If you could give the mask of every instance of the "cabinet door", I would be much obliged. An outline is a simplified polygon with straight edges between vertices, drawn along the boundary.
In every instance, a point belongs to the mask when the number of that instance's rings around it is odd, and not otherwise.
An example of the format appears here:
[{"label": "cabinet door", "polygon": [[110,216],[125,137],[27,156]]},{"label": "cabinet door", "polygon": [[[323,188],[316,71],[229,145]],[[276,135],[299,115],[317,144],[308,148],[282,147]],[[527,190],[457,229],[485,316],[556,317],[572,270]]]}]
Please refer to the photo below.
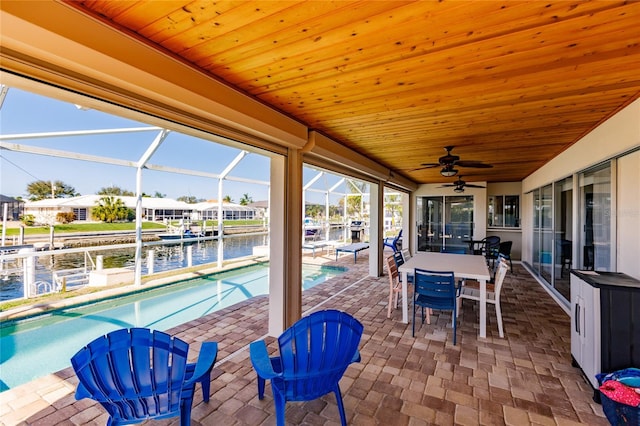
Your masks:
[{"label": "cabinet door", "polygon": [[571,354],[582,370],[587,379],[595,389],[599,386],[595,375],[601,372],[600,312],[600,291],[572,274],[571,279]]},{"label": "cabinet door", "polygon": [[583,299],[584,307],[583,311],[584,327],[583,333],[584,337],[584,343],[582,357],[582,369],[590,382],[595,389],[599,386],[595,375],[601,372],[600,312],[600,289],[591,286],[585,283],[583,289]]},{"label": "cabinet door", "polygon": [[584,337],[582,333],[584,326],[583,314],[584,310],[584,302],[582,296],[582,289],[581,280],[571,274],[570,280],[571,290],[570,288],[571,300],[571,353],[576,362],[580,365],[582,364],[582,348],[584,344]]}]

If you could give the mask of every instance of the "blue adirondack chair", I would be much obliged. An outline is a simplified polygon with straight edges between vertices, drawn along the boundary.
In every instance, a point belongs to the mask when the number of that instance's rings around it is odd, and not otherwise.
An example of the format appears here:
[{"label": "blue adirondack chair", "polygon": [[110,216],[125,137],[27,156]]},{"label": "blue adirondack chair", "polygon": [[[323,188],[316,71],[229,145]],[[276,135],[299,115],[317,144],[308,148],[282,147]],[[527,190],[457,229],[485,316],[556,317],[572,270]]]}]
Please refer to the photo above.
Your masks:
[{"label": "blue adirondack chair", "polygon": [[100,403],[110,416],[106,426],[139,423],[147,419],[158,419],[180,416],[180,426],[190,426],[191,409],[196,382],[201,382],[204,401],[209,401],[210,374],[217,355],[217,342],[203,342],[198,359],[196,364],[187,364],[187,355],[189,346],[186,342],[159,331],[154,331],[144,328],[118,329],[96,339],[80,350],[72,357],[71,362],[79,381],[76,393],[76,399],[91,398]]},{"label": "blue adirondack chair", "polygon": [[265,341],[254,341],[250,346],[250,355],[252,364],[258,375],[258,396],[261,401],[264,396],[265,380],[271,380],[272,389],[276,411],[276,425],[285,426],[285,405],[287,401],[307,401],[316,399],[330,392],[335,393],[342,425],[346,425],[346,418],[339,386],[339,382],[350,363],[361,361],[358,348],[363,330],[363,325],[349,314],[334,310],[318,311],[302,318],[284,332],[278,339],[280,357],[269,357]]},{"label": "blue adirondack chair", "polygon": [[402,230],[403,232],[402,228],[396,237],[390,237],[384,238],[383,243],[383,245],[391,248],[394,252],[394,253],[398,251],[398,249],[397,245],[399,241],[402,237]]}]

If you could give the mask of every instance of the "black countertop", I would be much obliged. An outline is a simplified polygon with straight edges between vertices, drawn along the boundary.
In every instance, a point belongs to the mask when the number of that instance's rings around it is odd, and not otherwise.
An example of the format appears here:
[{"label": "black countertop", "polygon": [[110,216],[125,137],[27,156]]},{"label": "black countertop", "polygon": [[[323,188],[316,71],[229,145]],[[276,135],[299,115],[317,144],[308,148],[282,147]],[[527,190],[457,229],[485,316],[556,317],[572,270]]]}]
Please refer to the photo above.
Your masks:
[{"label": "black countertop", "polygon": [[595,271],[571,270],[571,273],[594,287],[613,286],[635,288],[640,289],[640,280],[634,278],[626,274],[617,272]]}]

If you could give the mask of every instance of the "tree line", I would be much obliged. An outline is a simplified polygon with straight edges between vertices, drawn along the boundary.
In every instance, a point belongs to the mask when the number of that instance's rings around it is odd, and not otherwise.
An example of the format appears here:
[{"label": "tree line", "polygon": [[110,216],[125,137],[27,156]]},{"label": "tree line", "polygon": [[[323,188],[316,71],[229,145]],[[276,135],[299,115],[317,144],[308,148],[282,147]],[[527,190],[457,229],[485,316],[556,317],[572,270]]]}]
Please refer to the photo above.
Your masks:
[{"label": "tree line", "polygon": [[[74,187],[59,180],[53,181],[38,180],[30,183],[27,186],[28,201],[35,201],[54,198],[68,198],[82,195],[74,189]],[[108,196],[136,196],[135,192],[121,188],[117,186],[109,186],[98,189],[97,195]],[[193,204],[206,201],[205,199],[189,195],[182,195],[175,200]],[[246,192],[239,200],[239,205],[247,205],[253,202],[252,197]],[[152,194],[142,193],[142,197],[166,198],[166,194],[156,191]],[[230,195],[225,195],[222,201],[233,203],[234,201]]]},{"label": "tree line", "polygon": [[[104,222],[110,223],[118,221],[131,221],[135,219],[135,211],[125,205],[120,196],[136,196],[134,192],[115,186],[102,187],[96,194],[102,196],[91,212],[94,219]],[[29,201],[36,201],[45,199],[66,198],[76,197],[81,195],[74,187],[59,180],[53,181],[38,180],[27,184],[27,192]],[[64,224],[72,222],[76,219],[74,212],[58,212],[55,220]],[[182,201],[191,204],[206,201],[193,196],[179,196],[176,201]],[[246,192],[240,199],[239,204],[246,205],[253,202],[252,197]],[[142,197],[165,198],[166,194],[157,191],[152,196],[143,192]],[[33,219],[32,215],[26,215],[22,219],[25,224],[32,225]],[[233,203],[231,196],[226,195],[222,201]]]}]

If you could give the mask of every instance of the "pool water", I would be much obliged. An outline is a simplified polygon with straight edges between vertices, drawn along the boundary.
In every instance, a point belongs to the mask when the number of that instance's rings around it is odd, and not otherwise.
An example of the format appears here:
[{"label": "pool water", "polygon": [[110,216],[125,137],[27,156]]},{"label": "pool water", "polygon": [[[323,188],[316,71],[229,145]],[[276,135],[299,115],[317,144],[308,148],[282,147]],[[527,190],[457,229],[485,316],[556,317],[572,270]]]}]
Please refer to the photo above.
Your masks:
[{"label": "pool water", "polygon": [[[0,392],[70,366],[70,358],[82,347],[97,337],[119,328],[144,327],[163,331],[256,296],[268,294],[268,265],[262,264],[187,280],[162,287],[83,306],[58,310],[34,318],[2,325],[0,329]],[[303,291],[344,272],[344,268],[323,266],[303,265]]]}]

